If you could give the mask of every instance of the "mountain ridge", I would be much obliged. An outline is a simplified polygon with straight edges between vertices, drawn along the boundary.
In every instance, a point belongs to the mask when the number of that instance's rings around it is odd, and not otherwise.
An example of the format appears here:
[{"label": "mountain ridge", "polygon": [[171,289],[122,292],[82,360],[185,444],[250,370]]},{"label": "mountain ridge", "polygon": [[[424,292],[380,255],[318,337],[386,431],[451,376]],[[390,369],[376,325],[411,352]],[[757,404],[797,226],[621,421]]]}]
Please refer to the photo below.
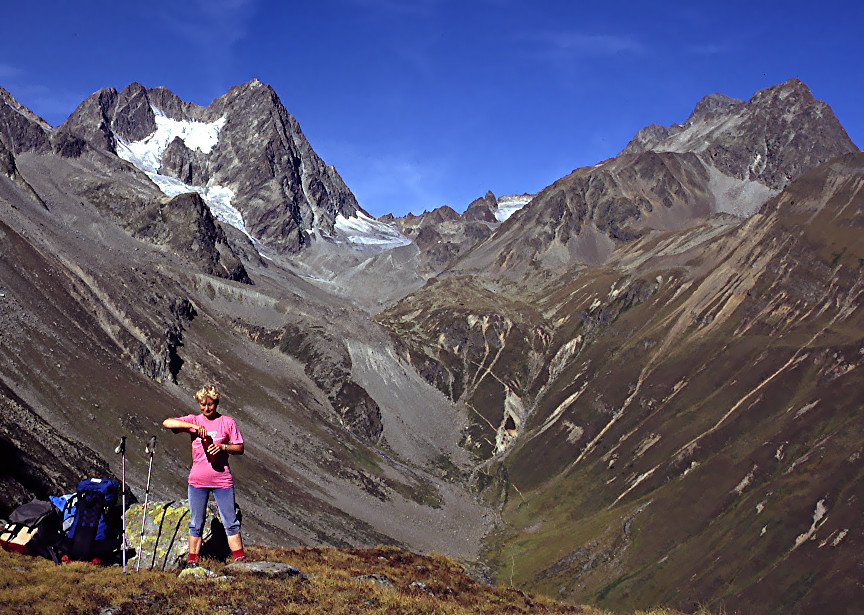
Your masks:
[{"label": "mountain ridge", "polygon": [[[0,110],[14,120],[0,128],[6,163],[0,182],[0,403],[40,428],[44,471],[0,475],[12,501],[68,485],[70,461],[61,452],[76,443],[101,463],[91,469],[117,472],[113,441],[119,433],[130,437],[130,484],[139,491],[145,482],[143,444],[165,416],[195,410],[189,392],[215,380],[250,445],[235,467],[250,541],[300,545],[397,545],[444,552],[525,588],[620,609],[668,603],[689,611],[695,602],[719,608],[839,612],[832,596],[861,597],[853,579],[860,543],[860,443],[861,275],[862,157],[827,107],[795,80],[756,93],[747,103],[714,94],[699,101],[684,127],[647,129],[631,151],[574,172],[516,205],[489,192],[461,214],[446,209],[370,222],[312,156],[272,89],[256,81],[237,86],[205,108],[184,103],[167,90],[132,84],[122,91],[101,90],[54,132],[7,104]],[[166,500],[183,491],[189,446],[161,435],[153,491]],[[9,427],[4,442],[27,464],[33,443]],[[231,205],[239,214],[238,227],[220,222]],[[349,239],[363,225],[372,231],[366,242]],[[245,120],[249,139],[235,134]]]},{"label": "mountain ridge", "polygon": [[[630,241],[653,231],[680,229],[713,213],[731,213],[744,217],[752,215],[762,203],[784,186],[788,178],[838,155],[859,151],[826,104],[816,100],[804,84],[794,79],[756,93],[746,104],[713,94],[698,104],[686,125],[673,126],[672,130],[654,125],[640,131],[618,157],[576,170],[540,191],[530,204],[489,237],[460,257],[453,270],[469,272],[496,272],[517,281],[532,277],[545,277],[578,263],[601,264],[622,241]],[[533,235],[525,237],[523,230],[526,226]]]},{"label": "mountain ridge", "polygon": [[[111,88],[100,90],[84,101],[57,130],[83,138],[111,153],[118,154],[118,136],[124,144],[142,143],[157,131],[155,108],[172,120],[185,123],[211,123],[223,120],[212,153],[186,147],[181,137],[173,139],[152,171],[200,186],[222,186],[233,192],[235,201],[242,204],[240,224],[259,241],[274,249],[295,252],[308,242],[307,232],[319,227],[332,233],[336,215],[341,214],[350,217],[360,210],[356,200],[333,167],[324,164],[308,143],[296,120],[284,107],[273,89],[256,79],[230,89],[207,107],[186,103],[165,88],[148,89],[134,82],[119,92]],[[246,163],[238,167],[236,160],[242,160]]]}]

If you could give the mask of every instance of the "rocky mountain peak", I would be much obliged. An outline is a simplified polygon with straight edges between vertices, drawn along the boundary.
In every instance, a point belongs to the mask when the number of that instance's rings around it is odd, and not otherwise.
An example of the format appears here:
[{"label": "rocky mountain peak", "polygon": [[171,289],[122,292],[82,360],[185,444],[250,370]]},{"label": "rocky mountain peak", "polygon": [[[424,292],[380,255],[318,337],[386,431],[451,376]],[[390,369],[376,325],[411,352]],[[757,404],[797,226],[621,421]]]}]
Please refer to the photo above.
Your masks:
[{"label": "rocky mountain peak", "polygon": [[145,88],[137,82],[129,85],[118,94],[111,115],[111,127],[116,135],[127,141],[138,141],[144,139],[156,130],[155,116],[152,104]]},{"label": "rocky mountain peak", "polygon": [[219,219],[233,225],[260,243],[280,251],[295,252],[305,245],[309,232],[319,229],[332,234],[338,216],[352,217],[361,207],[334,168],[325,164],[312,149],[295,118],[285,109],[273,88],[256,79],[234,87],[205,107],[186,102],[164,87],[149,89],[134,81],[119,93],[111,87],[95,93],[82,103],[61,127],[61,131],[89,141],[96,147],[121,156],[142,170],[170,197],[186,192],[199,192]]},{"label": "rocky mountain peak", "polygon": [[43,151],[50,148],[50,139],[51,127],[44,120],[22,105],[5,89],[0,88],[0,137],[7,149],[14,154],[34,150]]},{"label": "rocky mountain peak", "polygon": [[806,106],[816,103],[825,104],[815,98],[809,88],[797,78],[792,78],[782,83],[777,84],[756,92],[747,103],[750,105],[777,105],[787,108],[793,107],[797,105]]},{"label": "rocky mountain peak", "polygon": [[686,122],[688,124],[709,114],[718,113],[730,113],[746,103],[743,100],[737,99],[718,93],[714,93],[705,97],[699,101]]},{"label": "rocky mountain peak", "polygon": [[483,221],[493,223],[497,222],[495,212],[498,206],[498,200],[491,191],[487,191],[485,196],[477,199],[470,204],[464,214],[465,219]]},{"label": "rocky mountain peak", "polygon": [[169,89],[163,86],[147,89],[147,94],[153,106],[160,110],[167,117],[179,121],[183,121],[194,120],[203,121],[203,116],[206,109],[193,103],[183,101]]},{"label": "rocky mountain peak", "polygon": [[665,127],[653,123],[639,131],[617,158],[577,170],[541,191],[520,215],[518,224],[505,223],[451,267],[459,271],[498,271],[517,280],[535,279],[538,271],[555,272],[578,263],[603,263],[617,247],[653,232],[679,229],[719,213],[745,217],[753,215],[767,200],[805,172],[839,156],[858,151],[826,103],[815,99],[805,85],[794,79],[754,94],[747,102],[715,93],[700,100],[686,122]]},{"label": "rocky mountain peak", "polygon": [[111,126],[113,118],[113,113],[119,93],[113,88],[103,88],[92,94],[78,105],[71,115],[56,129],[58,134],[75,136],[90,142],[94,147],[116,154],[116,139]]},{"label": "rocky mountain peak", "polygon": [[737,180],[754,181],[778,191],[804,171],[837,156],[858,151],[828,105],[814,98],[808,87],[796,79],[791,79],[786,82],[757,92],[746,103],[720,94],[713,94],[702,99],[685,123],[672,125],[666,129],[654,125],[640,130],[621,153],[632,154],[651,150],[697,154],[704,163]]},{"label": "rocky mountain peak", "polygon": [[52,127],[42,118],[20,103],[4,88],[0,87],[0,102],[9,107],[31,122],[37,124],[46,131],[51,131]]},{"label": "rocky mountain peak", "polygon": [[656,123],[652,123],[638,131],[625,148],[621,151],[619,155],[634,154],[650,150],[665,139],[670,135],[670,128],[665,127]]}]

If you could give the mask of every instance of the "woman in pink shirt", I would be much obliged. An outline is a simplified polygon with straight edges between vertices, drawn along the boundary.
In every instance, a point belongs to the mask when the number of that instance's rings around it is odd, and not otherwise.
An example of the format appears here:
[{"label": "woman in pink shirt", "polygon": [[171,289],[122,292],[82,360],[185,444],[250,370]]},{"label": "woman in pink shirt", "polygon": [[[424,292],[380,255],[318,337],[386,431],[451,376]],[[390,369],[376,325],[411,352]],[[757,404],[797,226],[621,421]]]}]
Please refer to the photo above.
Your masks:
[{"label": "woman in pink shirt", "polygon": [[[213,493],[226,533],[229,546],[236,562],[245,560],[239,522],[235,513],[235,505],[233,479],[228,462],[229,455],[242,455],[244,451],[243,439],[233,418],[218,413],[219,393],[213,385],[204,385],[194,396],[199,403],[200,415],[191,414],[163,420],[163,427],[178,432],[185,431],[190,434],[192,447],[192,465],[189,475],[188,497],[191,516],[189,524],[189,545],[188,566],[197,566],[202,540],[202,533],[209,493]],[[205,452],[202,438],[209,435],[212,440]],[[208,452],[213,460],[208,462]]]}]

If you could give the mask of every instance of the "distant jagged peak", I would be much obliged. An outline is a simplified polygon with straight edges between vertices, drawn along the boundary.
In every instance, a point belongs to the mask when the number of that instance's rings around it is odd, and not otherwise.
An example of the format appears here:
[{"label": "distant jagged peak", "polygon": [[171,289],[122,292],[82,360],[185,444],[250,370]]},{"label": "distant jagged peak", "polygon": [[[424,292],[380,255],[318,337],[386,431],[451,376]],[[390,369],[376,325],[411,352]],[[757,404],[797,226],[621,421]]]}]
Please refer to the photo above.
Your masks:
[{"label": "distant jagged peak", "polygon": [[54,130],[45,120],[17,101],[11,93],[0,86],[0,101],[25,118],[29,121],[38,125],[48,133]]},{"label": "distant jagged peak", "polygon": [[700,100],[685,122],[666,127],[653,123],[639,130],[621,153],[629,154],[652,150],[658,151],[699,152],[709,147],[712,140],[737,135],[737,129],[742,122],[756,115],[769,115],[787,121],[806,108],[813,106],[818,107],[817,118],[836,119],[821,112],[822,107],[831,110],[824,102],[816,100],[807,86],[795,78],[756,92],[747,102],[718,93],[707,95]]},{"label": "distant jagged peak", "polygon": [[443,205],[431,210],[424,210],[421,214],[416,214],[409,212],[403,216],[395,219],[406,222],[410,222],[418,220],[429,220],[438,222],[442,222],[446,220],[459,220],[460,214],[449,205]]},{"label": "distant jagged peak", "polygon": [[[0,140],[4,145],[8,155],[15,156],[23,152],[36,151],[42,152],[49,151],[51,147],[50,140],[53,130],[45,121],[16,100],[9,92],[4,89],[0,88]],[[12,161],[7,161],[3,166],[8,166]]]},{"label": "distant jagged peak", "polygon": [[670,135],[670,129],[664,126],[654,123],[652,123],[638,131],[628,144],[620,153],[620,155],[635,154],[650,150],[665,139]]},{"label": "distant jagged peak", "polygon": [[460,214],[448,205],[443,205],[430,211],[426,209],[419,215],[410,212],[400,218],[388,213],[378,219],[390,223],[395,221],[401,226],[439,224],[449,221],[476,222],[484,222],[494,225],[505,221],[514,213],[529,203],[537,195],[528,193],[509,195],[505,195],[498,197],[490,190],[483,196],[476,199],[469,204],[464,213]]},{"label": "distant jagged peak", "polygon": [[272,86],[263,82],[257,78],[254,78],[242,84],[231,86],[224,96],[231,96],[239,94],[254,93],[262,93],[268,96],[278,99],[278,96]]},{"label": "distant jagged peak", "polygon": [[640,130],[620,154],[636,154],[648,151],[682,153],[695,153],[707,164],[714,167],[725,175],[740,180],[757,181],[775,190],[781,189],[803,172],[834,157],[858,150],[826,103],[815,99],[807,86],[797,79],[791,79],[783,83],[758,91],[746,103],[718,93],[702,98],[685,123],[664,128],[655,124]]},{"label": "distant jagged peak", "polygon": [[685,123],[685,125],[689,124],[696,120],[709,114],[724,114],[732,112],[736,110],[746,103],[742,100],[734,98],[719,93],[715,93],[704,97],[699,101],[691,114]]},{"label": "distant jagged peak", "polygon": [[292,129],[299,130],[299,123],[287,110],[275,90],[268,84],[262,82],[256,78],[250,81],[231,87],[223,94],[214,99],[207,108],[212,113],[224,114],[229,108],[256,109],[262,105],[267,109],[276,110],[276,117],[287,119]]},{"label": "distant jagged peak", "polygon": [[177,121],[206,121],[206,116],[207,108],[191,102],[184,101],[176,94],[168,88],[164,86],[159,86],[152,88],[147,88],[146,91],[148,98],[152,106],[158,109],[167,117]]},{"label": "distant jagged peak", "polygon": [[770,105],[779,104],[786,108],[795,105],[807,105],[816,104],[825,105],[825,103],[816,99],[809,88],[803,82],[796,78],[792,78],[782,83],[757,91],[748,102],[748,105]]},{"label": "distant jagged peak", "polygon": [[711,120],[733,112],[746,104],[743,100],[737,99],[718,93],[714,93],[702,98],[683,124],[674,124],[668,127],[653,123],[639,130],[620,154],[635,154],[651,150],[662,148],[661,144],[669,138],[680,133],[701,120]]},{"label": "distant jagged peak", "polygon": [[469,205],[463,215],[466,219],[482,221],[493,223],[497,221],[495,214],[498,207],[498,200],[492,191],[487,191],[484,197],[476,199]]},{"label": "distant jagged peak", "polygon": [[119,92],[113,87],[107,87],[96,91],[82,101],[64,122],[57,129],[57,133],[77,136],[89,142],[95,147],[116,154],[116,139],[111,126]]}]

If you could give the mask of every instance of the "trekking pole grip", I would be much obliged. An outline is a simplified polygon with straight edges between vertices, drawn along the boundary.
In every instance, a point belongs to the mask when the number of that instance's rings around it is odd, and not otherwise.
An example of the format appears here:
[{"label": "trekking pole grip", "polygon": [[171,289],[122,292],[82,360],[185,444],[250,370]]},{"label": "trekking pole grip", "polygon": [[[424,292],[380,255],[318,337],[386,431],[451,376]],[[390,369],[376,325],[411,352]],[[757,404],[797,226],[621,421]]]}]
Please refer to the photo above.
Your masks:
[{"label": "trekking pole grip", "polygon": [[156,437],[155,435],[150,438],[150,440],[145,450],[145,454],[153,455],[155,451],[156,441]]}]

